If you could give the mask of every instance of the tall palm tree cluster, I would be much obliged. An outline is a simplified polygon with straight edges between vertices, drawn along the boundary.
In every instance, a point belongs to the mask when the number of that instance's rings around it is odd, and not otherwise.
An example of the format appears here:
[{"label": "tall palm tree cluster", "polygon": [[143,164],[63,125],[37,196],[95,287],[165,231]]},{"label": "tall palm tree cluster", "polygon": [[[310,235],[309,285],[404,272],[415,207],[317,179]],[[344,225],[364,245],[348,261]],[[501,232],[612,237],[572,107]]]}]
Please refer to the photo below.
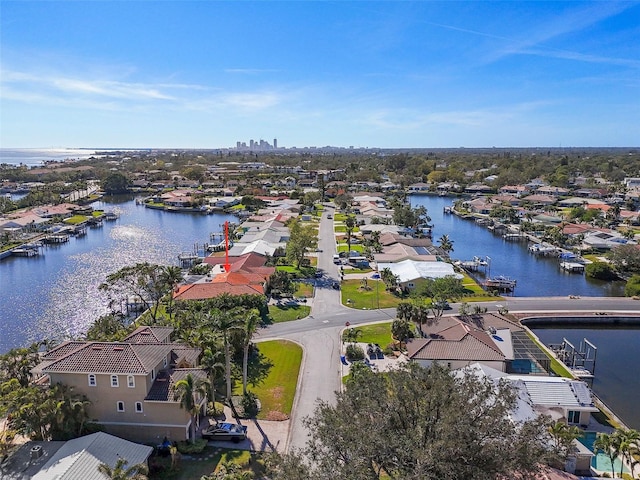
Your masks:
[{"label": "tall palm tree cluster", "polygon": [[[640,432],[633,429],[617,429],[612,433],[598,433],[593,446],[595,452],[601,452],[609,458],[611,463],[611,474],[614,479],[617,473],[619,474],[619,478],[623,478],[625,463],[629,468],[631,473],[631,477],[640,479],[640,475],[634,476],[635,471],[640,465]],[[619,472],[615,471],[615,459],[619,457],[622,459],[619,466]]]},{"label": "tall palm tree cluster", "polygon": [[[242,395],[247,396],[249,354],[251,346],[251,340],[261,321],[260,313],[255,309],[247,310],[241,307],[224,310],[214,307],[207,301],[191,302],[186,309],[179,311],[177,318],[179,339],[202,349],[201,367],[207,374],[207,380],[197,380],[190,374],[175,384],[175,398],[192,417],[191,425],[194,429],[199,409],[197,399],[206,396],[215,401],[219,380],[225,378],[224,400],[230,407],[233,390],[234,372],[232,368],[233,360],[242,354]],[[193,430],[191,438],[196,438]]]}]

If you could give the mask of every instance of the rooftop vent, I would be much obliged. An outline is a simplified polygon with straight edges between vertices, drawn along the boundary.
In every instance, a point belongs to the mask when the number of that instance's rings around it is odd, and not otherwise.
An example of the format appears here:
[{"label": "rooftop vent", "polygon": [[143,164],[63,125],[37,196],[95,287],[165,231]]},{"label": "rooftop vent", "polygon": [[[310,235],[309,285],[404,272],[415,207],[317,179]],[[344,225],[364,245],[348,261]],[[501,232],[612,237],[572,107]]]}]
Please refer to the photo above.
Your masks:
[{"label": "rooftop vent", "polygon": [[42,446],[40,445],[36,445],[30,448],[30,458],[33,460],[40,458],[43,454]]}]

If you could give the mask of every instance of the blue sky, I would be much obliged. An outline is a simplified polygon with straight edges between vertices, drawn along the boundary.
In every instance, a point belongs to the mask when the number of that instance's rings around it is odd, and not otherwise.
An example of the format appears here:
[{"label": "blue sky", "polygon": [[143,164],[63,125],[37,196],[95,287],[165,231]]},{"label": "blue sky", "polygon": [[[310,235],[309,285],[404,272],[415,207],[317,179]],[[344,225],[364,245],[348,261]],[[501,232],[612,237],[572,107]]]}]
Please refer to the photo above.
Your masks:
[{"label": "blue sky", "polygon": [[431,147],[600,146],[638,146],[640,138],[640,2],[483,2],[343,1],[339,2],[211,1],[0,1],[0,146],[6,148],[84,147],[89,148],[212,148],[234,146],[236,141],[278,138],[279,146]]}]

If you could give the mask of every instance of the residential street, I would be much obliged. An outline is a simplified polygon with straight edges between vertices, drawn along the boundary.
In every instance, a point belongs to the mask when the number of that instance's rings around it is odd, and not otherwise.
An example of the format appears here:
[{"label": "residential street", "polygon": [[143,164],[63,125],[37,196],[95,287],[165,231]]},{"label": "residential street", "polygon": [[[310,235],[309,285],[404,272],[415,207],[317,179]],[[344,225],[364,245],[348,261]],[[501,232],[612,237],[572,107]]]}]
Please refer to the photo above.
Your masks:
[{"label": "residential street", "polygon": [[[333,220],[327,218],[328,214],[334,215],[333,209],[324,209],[319,228],[318,266],[324,275],[316,280],[316,288],[310,316],[300,320],[271,325],[259,331],[256,338],[260,341],[275,338],[291,340],[301,345],[304,350],[302,364],[286,448],[304,448],[308,436],[302,420],[313,413],[318,400],[333,402],[335,393],[341,387],[340,364],[340,333],[347,322],[352,325],[392,320],[395,315],[395,309],[368,310],[354,310],[341,305],[340,291],[332,288],[333,282],[339,281],[339,266],[333,264],[332,257],[337,252],[333,230]],[[531,298],[517,297],[508,297],[502,300],[478,303],[490,311],[496,311],[504,305],[511,313],[524,312],[592,313],[597,312],[640,314],[640,302],[629,298],[597,297],[568,298],[564,297]],[[449,313],[457,314],[459,305],[454,303]]]}]

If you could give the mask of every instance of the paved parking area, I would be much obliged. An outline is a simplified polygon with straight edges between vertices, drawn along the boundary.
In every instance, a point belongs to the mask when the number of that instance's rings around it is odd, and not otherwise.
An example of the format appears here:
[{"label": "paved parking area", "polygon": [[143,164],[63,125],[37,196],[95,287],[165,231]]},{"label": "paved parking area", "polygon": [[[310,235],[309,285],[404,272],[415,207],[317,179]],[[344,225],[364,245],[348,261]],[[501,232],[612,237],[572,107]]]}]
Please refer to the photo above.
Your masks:
[{"label": "paved parking area", "polygon": [[[277,451],[281,453],[285,453],[288,439],[290,424],[291,420],[279,421],[272,421],[252,419],[241,419],[241,424],[247,426],[247,439],[238,443],[234,443],[230,441],[210,441],[208,445],[224,448],[266,452]],[[225,407],[225,421],[229,422],[234,420],[230,408]],[[209,423],[213,424],[216,421],[212,418]],[[204,423],[201,427],[201,429],[205,427]]]}]

